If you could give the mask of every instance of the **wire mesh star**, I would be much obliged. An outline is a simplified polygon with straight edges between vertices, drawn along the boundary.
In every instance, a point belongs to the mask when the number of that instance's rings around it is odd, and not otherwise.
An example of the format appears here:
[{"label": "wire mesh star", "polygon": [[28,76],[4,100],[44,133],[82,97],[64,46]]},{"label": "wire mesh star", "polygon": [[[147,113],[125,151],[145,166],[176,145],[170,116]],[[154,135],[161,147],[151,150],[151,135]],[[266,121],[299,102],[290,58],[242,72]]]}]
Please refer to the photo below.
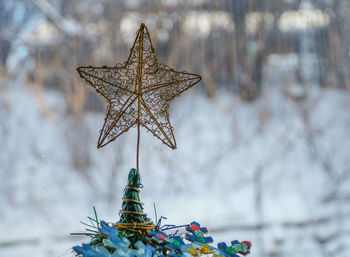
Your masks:
[{"label": "wire mesh star", "polygon": [[139,133],[140,125],[144,127],[164,143],[174,150],[176,147],[176,143],[172,127],[169,120],[168,107],[168,103],[183,92],[193,86],[201,80],[201,76],[185,72],[175,71],[167,66],[158,63],[157,56],[153,47],[147,27],[142,23],[137,33],[137,35],[126,62],[122,64],[118,64],[114,67],[79,67],[77,70],[82,78],[107,100],[108,104],[108,111],[98,141],[97,147],[100,148],[113,141],[132,127],[138,126],[138,146],[139,144]]}]

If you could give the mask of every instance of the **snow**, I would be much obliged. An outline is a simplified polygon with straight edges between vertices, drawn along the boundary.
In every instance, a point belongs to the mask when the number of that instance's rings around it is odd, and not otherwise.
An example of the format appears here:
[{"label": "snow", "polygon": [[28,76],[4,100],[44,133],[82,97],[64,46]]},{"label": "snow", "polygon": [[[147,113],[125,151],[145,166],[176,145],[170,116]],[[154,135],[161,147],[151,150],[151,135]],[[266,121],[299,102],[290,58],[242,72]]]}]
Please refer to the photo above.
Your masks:
[{"label": "snow", "polygon": [[[348,196],[350,188],[348,172],[350,165],[348,156],[350,115],[348,111],[350,97],[349,92],[327,88],[321,89],[311,84],[304,87],[306,97],[302,99],[287,94],[283,88],[272,83],[266,85],[261,97],[253,103],[245,103],[229,92],[220,91],[215,100],[208,100],[201,90],[195,89],[185,93],[171,105],[170,112],[171,122],[175,129],[178,149],[173,151],[142,129],[141,138],[141,170],[143,188],[140,195],[148,216],[154,219],[154,202],[157,210],[157,215],[167,217],[163,224],[185,224],[194,220],[207,227],[216,241],[249,240],[253,243],[252,256],[319,256],[326,253],[330,256],[349,257],[350,208],[345,203],[344,197]],[[44,91],[45,98],[52,115],[43,112],[31,87],[18,82],[10,82],[0,90],[0,133],[1,137],[0,174],[0,223],[3,232],[0,236],[0,256],[74,256],[69,248],[89,239],[70,236],[70,232],[79,232],[85,228],[78,221],[86,221],[86,216],[93,215],[92,206],[96,206],[100,218],[107,221],[117,221],[121,203],[122,191],[126,183],[128,171],[135,166],[136,130],[131,130],[112,143],[100,150],[96,149],[97,138],[104,119],[104,113],[85,113],[78,117],[68,113],[63,95],[56,91]]]}]

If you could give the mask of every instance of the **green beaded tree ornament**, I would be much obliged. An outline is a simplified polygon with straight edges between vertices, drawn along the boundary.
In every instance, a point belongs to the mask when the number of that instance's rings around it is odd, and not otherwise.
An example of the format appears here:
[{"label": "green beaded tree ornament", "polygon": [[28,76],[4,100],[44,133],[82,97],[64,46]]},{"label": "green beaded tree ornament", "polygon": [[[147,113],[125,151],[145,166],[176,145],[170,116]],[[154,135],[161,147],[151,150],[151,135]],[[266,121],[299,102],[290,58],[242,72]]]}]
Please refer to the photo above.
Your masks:
[{"label": "green beaded tree ornament", "polygon": [[142,240],[142,236],[144,236],[149,231],[156,227],[151,220],[147,216],[143,211],[142,203],[140,201],[139,193],[142,186],[140,179],[140,175],[138,169],[131,169],[128,176],[128,183],[125,187],[123,197],[122,210],[120,210],[120,221],[114,225],[124,233],[121,233],[125,236],[133,243],[137,242],[138,240]]}]

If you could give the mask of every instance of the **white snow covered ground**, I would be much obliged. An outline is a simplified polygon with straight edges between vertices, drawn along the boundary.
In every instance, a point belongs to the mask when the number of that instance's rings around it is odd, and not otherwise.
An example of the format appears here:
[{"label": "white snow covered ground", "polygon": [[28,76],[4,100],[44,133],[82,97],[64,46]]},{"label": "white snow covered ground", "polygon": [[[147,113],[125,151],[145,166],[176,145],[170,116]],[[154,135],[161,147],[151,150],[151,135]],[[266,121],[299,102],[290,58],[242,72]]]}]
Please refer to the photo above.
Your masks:
[{"label": "white snow covered ground", "polygon": [[[164,223],[181,225],[195,220],[208,228],[215,241],[249,240],[253,243],[251,257],[262,256],[329,256],[350,257],[350,209],[349,204],[350,182],[349,174],[350,124],[350,92],[328,88],[322,89],[314,85],[283,87],[269,79],[262,96],[254,103],[245,103],[227,91],[219,91],[215,100],[208,100],[201,90],[195,88],[185,93],[171,104],[170,115],[178,146],[176,151],[169,149],[149,133],[142,130],[140,170],[144,187],[140,195],[147,214],[154,220],[153,202],[159,216],[168,217]],[[43,112],[31,88],[20,82],[8,82],[0,91],[0,207],[0,256],[8,257],[27,256],[44,257],[61,256],[72,256],[71,247],[89,239],[70,236],[71,232],[81,232],[85,228],[78,221],[86,221],[86,216],[93,215],[92,206],[96,206],[100,218],[107,221],[117,221],[121,203],[122,191],[126,182],[128,171],[135,166],[136,130],[131,130],[112,143],[100,150],[96,149],[97,138],[104,119],[104,113],[86,113],[78,117],[69,115],[63,95],[55,91],[43,92],[50,112]],[[274,68],[272,63],[266,76],[273,76]]]}]

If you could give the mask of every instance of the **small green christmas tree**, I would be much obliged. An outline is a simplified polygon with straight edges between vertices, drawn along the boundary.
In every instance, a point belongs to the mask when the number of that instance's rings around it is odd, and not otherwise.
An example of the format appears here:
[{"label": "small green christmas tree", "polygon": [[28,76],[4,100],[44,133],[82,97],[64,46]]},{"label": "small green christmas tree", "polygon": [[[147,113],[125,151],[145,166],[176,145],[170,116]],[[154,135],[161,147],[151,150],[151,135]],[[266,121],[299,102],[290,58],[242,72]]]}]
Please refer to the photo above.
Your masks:
[{"label": "small green christmas tree", "polygon": [[122,210],[120,210],[120,221],[114,225],[122,231],[122,235],[126,237],[133,243],[142,240],[143,236],[155,227],[153,223],[147,216],[143,211],[142,203],[140,201],[139,193],[142,186],[140,179],[140,175],[138,169],[131,169],[128,176],[128,182],[124,190],[123,201],[122,206]]}]

